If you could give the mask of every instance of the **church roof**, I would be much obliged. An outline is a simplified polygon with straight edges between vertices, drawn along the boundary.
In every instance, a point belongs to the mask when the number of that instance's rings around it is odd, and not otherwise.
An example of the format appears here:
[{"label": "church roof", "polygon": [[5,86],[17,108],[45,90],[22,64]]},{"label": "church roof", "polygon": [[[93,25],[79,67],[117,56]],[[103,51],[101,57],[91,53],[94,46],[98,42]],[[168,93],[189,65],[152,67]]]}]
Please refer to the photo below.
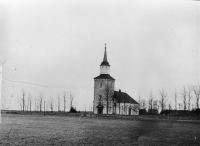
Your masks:
[{"label": "church roof", "polygon": [[126,93],[119,91],[114,91],[114,98],[117,99],[117,102],[124,103],[138,104],[138,102],[137,102],[131,97]]},{"label": "church roof", "polygon": [[110,66],[108,61],[107,60],[107,56],[106,47],[105,45],[105,49],[103,61],[101,64],[101,67],[103,65]]},{"label": "church roof", "polygon": [[108,74],[100,74],[100,75],[94,78],[95,79],[107,79],[116,80]]}]

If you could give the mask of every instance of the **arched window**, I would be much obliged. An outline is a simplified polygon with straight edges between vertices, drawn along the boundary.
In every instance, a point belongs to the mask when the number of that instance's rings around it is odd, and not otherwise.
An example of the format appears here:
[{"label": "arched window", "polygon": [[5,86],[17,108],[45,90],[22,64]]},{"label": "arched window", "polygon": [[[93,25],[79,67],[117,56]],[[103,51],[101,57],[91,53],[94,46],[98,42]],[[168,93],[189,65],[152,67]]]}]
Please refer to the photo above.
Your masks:
[{"label": "arched window", "polygon": [[102,87],[102,83],[100,83],[100,87]]}]

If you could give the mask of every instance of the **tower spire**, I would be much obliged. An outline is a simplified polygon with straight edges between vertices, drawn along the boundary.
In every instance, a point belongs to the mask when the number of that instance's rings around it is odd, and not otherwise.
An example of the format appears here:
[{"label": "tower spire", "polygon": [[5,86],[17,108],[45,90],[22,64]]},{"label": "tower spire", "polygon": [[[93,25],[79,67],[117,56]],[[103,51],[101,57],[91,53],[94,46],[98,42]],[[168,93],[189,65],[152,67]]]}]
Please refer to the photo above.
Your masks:
[{"label": "tower spire", "polygon": [[101,64],[102,67],[102,65],[106,66],[110,66],[107,60],[107,56],[106,47],[107,44],[105,42],[105,50],[104,54],[103,61]]},{"label": "tower spire", "polygon": [[106,62],[107,62],[107,57],[106,46],[107,44],[105,42],[105,48],[104,57],[103,61]]}]

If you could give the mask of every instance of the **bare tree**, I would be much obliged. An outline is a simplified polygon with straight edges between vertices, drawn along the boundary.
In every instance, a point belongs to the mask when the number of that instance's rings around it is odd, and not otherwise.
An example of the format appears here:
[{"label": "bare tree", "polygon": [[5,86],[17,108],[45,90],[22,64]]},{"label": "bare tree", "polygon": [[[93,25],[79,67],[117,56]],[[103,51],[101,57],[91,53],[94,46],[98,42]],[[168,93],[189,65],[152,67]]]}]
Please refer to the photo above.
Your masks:
[{"label": "bare tree", "polygon": [[175,106],[175,110],[177,110],[177,100],[178,98],[176,88],[174,94]]},{"label": "bare tree", "polygon": [[192,93],[191,95],[192,90],[191,86],[188,86],[188,110],[190,110],[191,103]]},{"label": "bare tree", "polygon": [[44,109],[44,117],[45,115],[45,110],[46,112],[45,103],[45,99],[44,101],[44,107],[43,105]]},{"label": "bare tree", "polygon": [[99,97],[98,105],[103,105],[103,99],[102,95],[98,95]]},{"label": "bare tree", "polygon": [[30,93],[29,94],[29,101],[30,111],[31,113],[32,103],[32,97]]},{"label": "bare tree", "polygon": [[192,111],[194,109],[194,105],[192,103]]},{"label": "bare tree", "polygon": [[128,105],[124,104],[124,113],[127,114],[128,114]]},{"label": "bare tree", "polygon": [[19,100],[19,103],[21,111],[22,111],[23,108],[21,100]]},{"label": "bare tree", "polygon": [[63,91],[63,110],[65,113],[66,109],[67,97],[67,95],[65,91]]},{"label": "bare tree", "polygon": [[160,95],[160,99],[159,103],[160,101],[161,111],[165,109],[166,105],[166,102],[167,92],[164,91],[164,89],[160,90],[159,89]]},{"label": "bare tree", "polygon": [[159,101],[158,100],[154,100],[153,103],[153,109],[157,109],[158,111],[159,107],[158,103]]},{"label": "bare tree", "polygon": [[199,106],[200,92],[200,85],[199,84],[195,86],[193,86],[193,90],[195,94],[196,100],[196,107],[198,110]]},{"label": "bare tree", "polygon": [[116,98],[115,96],[116,102],[116,106],[117,106],[119,110],[119,115],[121,113],[120,110],[121,110],[122,96],[121,90],[119,90],[119,94],[116,94]]},{"label": "bare tree", "polygon": [[35,111],[37,111],[37,100],[35,96]]},{"label": "bare tree", "polygon": [[40,112],[42,112],[42,107],[43,101],[43,97],[42,93],[40,93],[39,100],[39,104]]},{"label": "bare tree", "polygon": [[36,103],[37,107],[37,111],[39,111],[39,101]]},{"label": "bare tree", "polygon": [[60,98],[58,94],[58,113],[60,110]]},{"label": "bare tree", "polygon": [[50,100],[49,107],[51,111],[52,113],[54,108],[54,103],[52,97]]},{"label": "bare tree", "polygon": [[73,96],[71,92],[70,93],[70,98],[69,96],[70,104],[70,109],[74,108],[75,101],[75,97]]},{"label": "bare tree", "polygon": [[112,104],[111,102],[112,106],[112,110],[113,108],[112,113],[113,114],[117,113],[116,112],[117,102],[117,100],[114,95],[114,91],[113,89],[112,101],[111,99]]},{"label": "bare tree", "polygon": [[22,108],[24,113],[25,109],[25,91],[23,89],[22,94],[22,99],[21,97],[22,103]]},{"label": "bare tree", "polygon": [[50,111],[48,110],[49,106],[48,102],[47,101],[46,106],[46,111]]},{"label": "bare tree", "polygon": [[168,109],[171,110],[172,110],[172,107],[170,102],[168,105]]},{"label": "bare tree", "polygon": [[30,92],[28,96],[27,99],[28,97],[27,102],[27,106],[26,107],[28,112],[29,108],[30,102]]},{"label": "bare tree", "polygon": [[141,108],[142,106],[142,101],[139,93],[138,105],[138,110],[143,109]]},{"label": "bare tree", "polygon": [[146,101],[143,99],[141,102],[141,107],[142,109],[146,109],[147,105],[146,106]]},{"label": "bare tree", "polygon": [[104,105],[105,105],[107,110],[107,114],[108,114],[109,106],[110,108],[111,104],[110,106],[111,102],[114,102],[113,99],[114,90],[113,90],[112,86],[108,84],[108,81],[107,83],[103,90],[100,91],[100,95],[102,95],[103,99],[103,101],[106,101],[102,103],[104,103]]},{"label": "bare tree", "polygon": [[181,110],[182,105],[183,104],[179,103],[178,102],[179,110]]},{"label": "bare tree", "polygon": [[126,96],[122,97],[123,106],[124,112],[125,114],[126,112],[126,107],[127,109],[126,104]]},{"label": "bare tree", "polygon": [[184,110],[188,109],[187,108],[187,92],[185,86],[183,88],[182,94],[182,98]]},{"label": "bare tree", "polygon": [[153,108],[153,97],[152,90],[149,95],[149,109],[152,110]]},{"label": "bare tree", "polygon": [[117,100],[114,96],[113,94],[113,109],[112,114],[116,114],[117,102]]}]

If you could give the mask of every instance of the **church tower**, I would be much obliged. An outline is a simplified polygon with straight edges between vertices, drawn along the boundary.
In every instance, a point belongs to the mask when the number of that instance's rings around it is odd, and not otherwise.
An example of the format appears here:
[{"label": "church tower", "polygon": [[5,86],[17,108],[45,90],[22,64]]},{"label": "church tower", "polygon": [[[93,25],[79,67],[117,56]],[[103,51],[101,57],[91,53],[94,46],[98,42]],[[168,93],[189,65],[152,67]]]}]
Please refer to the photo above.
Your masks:
[{"label": "church tower", "polygon": [[110,95],[111,93],[109,92],[114,92],[115,79],[110,76],[110,65],[107,59],[106,43],[105,46],[105,50],[104,54],[103,61],[100,66],[100,75],[94,78],[94,95],[93,108],[93,112],[96,114],[111,114],[113,113],[111,105],[107,104],[106,98],[108,95],[108,91]]}]

